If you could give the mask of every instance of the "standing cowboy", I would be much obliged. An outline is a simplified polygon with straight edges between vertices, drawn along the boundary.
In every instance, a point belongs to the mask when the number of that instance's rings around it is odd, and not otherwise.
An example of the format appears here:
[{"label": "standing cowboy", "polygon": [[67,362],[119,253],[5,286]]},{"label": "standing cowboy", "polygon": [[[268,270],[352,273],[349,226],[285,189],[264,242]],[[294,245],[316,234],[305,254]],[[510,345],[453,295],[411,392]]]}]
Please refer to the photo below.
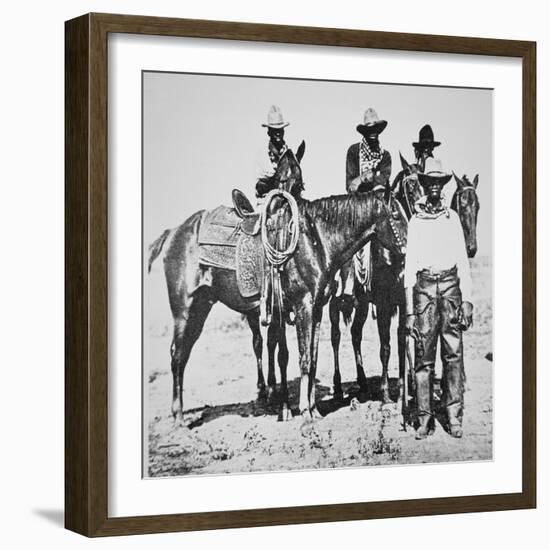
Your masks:
[{"label": "standing cowboy", "polygon": [[426,124],[420,129],[418,141],[413,143],[416,161],[422,172],[424,169],[425,163],[427,158],[433,158],[433,150],[442,143],[434,140],[434,134],[430,125]]},{"label": "standing cowboy", "polygon": [[359,124],[356,129],[364,137],[361,141],[350,146],[347,152],[346,163],[346,188],[348,192],[373,190],[377,186],[385,186],[391,176],[391,154],[380,147],[379,136],[387,126],[387,121],[379,119],[378,115],[373,108],[368,108],[364,114],[363,124]]},{"label": "standing cowboy", "polygon": [[267,122],[262,124],[262,127],[267,128],[267,133],[269,140],[267,151],[258,158],[258,181],[256,185],[256,196],[259,198],[264,196],[270,189],[265,180],[274,174],[280,159],[288,148],[284,140],[284,129],[291,123],[285,122],[282,112],[278,106],[272,105],[267,116]]},{"label": "standing cowboy", "polygon": [[415,203],[415,214],[409,222],[408,239],[404,278],[407,304],[407,331],[416,338],[415,374],[416,384],[416,399],[419,424],[416,433],[416,439],[424,439],[433,432],[435,425],[433,415],[433,380],[437,345],[439,340],[443,369],[441,384],[442,390],[442,403],[446,408],[450,435],[457,438],[462,437],[463,398],[465,378],[463,355],[462,331],[471,327],[473,314],[471,277],[462,228],[457,214],[446,207],[441,197],[442,188],[450,179],[452,175],[443,172],[440,161],[427,157],[424,173],[419,173],[419,180],[427,194]]}]

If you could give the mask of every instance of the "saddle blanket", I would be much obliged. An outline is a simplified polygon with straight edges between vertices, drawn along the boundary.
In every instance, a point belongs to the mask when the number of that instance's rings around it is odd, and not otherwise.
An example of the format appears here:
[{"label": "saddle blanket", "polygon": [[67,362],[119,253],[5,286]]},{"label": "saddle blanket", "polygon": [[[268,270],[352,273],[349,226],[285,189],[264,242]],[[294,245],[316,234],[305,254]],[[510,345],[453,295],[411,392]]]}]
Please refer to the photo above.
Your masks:
[{"label": "saddle blanket", "polygon": [[198,240],[199,246],[199,261],[202,266],[213,267],[236,271],[238,286],[242,296],[247,298],[259,295],[263,281],[264,265],[264,254],[260,234],[251,235],[243,231],[241,218],[236,214],[234,209],[226,206],[220,206],[204,215],[199,230]]},{"label": "saddle blanket", "polygon": [[198,240],[200,251],[200,263],[207,266],[236,270],[236,249],[240,234],[239,227],[241,219],[236,214],[233,208],[225,206],[220,206],[215,209],[206,213],[203,218],[199,230]]}]

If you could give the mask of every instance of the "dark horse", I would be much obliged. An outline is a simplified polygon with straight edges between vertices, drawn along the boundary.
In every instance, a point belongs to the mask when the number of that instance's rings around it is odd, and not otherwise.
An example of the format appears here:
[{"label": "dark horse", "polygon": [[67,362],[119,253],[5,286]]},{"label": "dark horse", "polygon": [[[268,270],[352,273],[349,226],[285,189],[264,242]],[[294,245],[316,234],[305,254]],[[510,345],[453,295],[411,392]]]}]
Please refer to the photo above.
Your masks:
[{"label": "dark horse", "polygon": [[479,200],[477,194],[477,189],[479,181],[479,175],[475,176],[471,183],[469,179],[465,174],[461,179],[453,173],[457,186],[456,190],[451,200],[451,208],[457,212],[462,226],[465,239],[467,254],[469,258],[475,257],[477,250],[477,219],[480,206]]},{"label": "dark horse", "polygon": [[[329,311],[331,323],[331,341],[333,350],[334,364],[333,390],[335,399],[343,398],[339,360],[339,348],[341,336],[340,327],[341,312],[347,324],[350,320],[354,309],[355,311],[350,329],[355,360],[359,390],[363,393],[367,391],[367,380],[365,375],[361,350],[363,328],[368,316],[370,302],[376,306],[376,317],[380,343],[380,358],[382,365],[381,390],[383,402],[390,402],[389,391],[388,366],[390,351],[390,331],[391,319],[397,307],[403,304],[405,299],[403,285],[399,283],[404,264],[404,255],[393,252],[382,246],[375,238],[371,245],[372,274],[370,291],[365,281],[355,276],[354,285],[354,301],[351,308],[347,307],[343,299],[334,294],[330,300]],[[410,164],[400,155],[403,170],[397,175],[391,187],[375,192],[395,199],[400,206],[407,220],[413,215],[415,202],[422,196],[423,192],[417,177],[419,166],[415,164]],[[400,379],[403,375],[405,364],[405,335],[404,330],[406,315],[404,306],[400,310],[398,337],[399,344]],[[353,264],[348,264],[347,269],[354,269]]]},{"label": "dark horse", "polygon": [[[390,403],[388,367],[391,350],[390,341],[391,319],[398,312],[398,354],[400,398],[402,398],[403,378],[405,372],[406,350],[405,332],[406,312],[403,280],[404,256],[390,252],[374,240],[372,246],[372,268],[371,291],[356,277],[354,287],[354,299],[355,312],[351,329],[352,343],[354,351],[359,389],[363,392],[367,390],[361,348],[363,327],[368,316],[369,303],[375,304],[377,325],[380,342],[380,360],[382,364],[381,390],[383,403]],[[479,202],[476,192],[478,176],[474,178],[473,185],[465,176],[461,179],[455,175],[457,186],[450,205],[458,214],[463,228],[468,256],[473,257],[477,250],[476,230]],[[417,177],[420,167],[416,164],[410,164],[400,155],[403,169],[394,180],[391,188],[409,220],[414,213],[414,204],[424,193]],[[334,395],[336,399],[342,398],[341,376],[339,367],[340,317],[342,310],[342,300],[333,295],[330,304],[331,336],[334,358]]]},{"label": "dark horse", "polygon": [[[328,302],[330,284],[341,265],[348,260],[374,235],[389,249],[403,252],[406,241],[406,219],[373,194],[369,193],[362,196],[345,195],[309,201],[298,199],[299,219],[299,236],[297,248],[282,272],[284,303],[290,305],[294,313],[298,340],[301,376],[299,409],[304,419],[311,419],[316,412],[315,397],[315,379],[319,334],[323,306]],[[164,258],[164,265],[172,314],[174,319],[174,334],[171,348],[173,383],[173,395],[172,412],[176,420],[181,422],[183,418],[183,376],[192,348],[199,336],[213,304],[218,300],[234,310],[248,315],[249,304],[240,296],[234,271],[212,268],[212,284],[194,289],[200,273],[198,235],[203,212],[197,212],[176,229],[170,239]],[[282,406],[288,408],[288,394],[285,372],[281,372]],[[152,262],[162,248],[161,244],[153,246]],[[256,313],[251,322],[259,333],[258,317]],[[283,207],[287,220],[290,215],[287,207]]]}]

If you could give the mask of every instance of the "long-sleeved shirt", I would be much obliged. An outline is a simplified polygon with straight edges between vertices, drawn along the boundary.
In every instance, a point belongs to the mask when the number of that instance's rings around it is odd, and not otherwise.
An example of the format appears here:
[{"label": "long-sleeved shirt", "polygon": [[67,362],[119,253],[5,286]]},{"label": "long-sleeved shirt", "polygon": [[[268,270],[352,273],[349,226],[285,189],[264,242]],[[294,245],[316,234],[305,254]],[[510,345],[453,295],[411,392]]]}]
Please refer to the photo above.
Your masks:
[{"label": "long-sleeved shirt", "polygon": [[433,271],[442,271],[457,267],[463,301],[472,302],[472,285],[470,269],[462,227],[457,213],[447,208],[445,212],[436,217],[425,217],[415,214],[411,219],[408,226],[407,247],[405,262],[404,280],[405,288],[412,288],[416,282],[416,272],[426,269]]},{"label": "long-sleeved shirt", "polygon": [[[360,190],[362,189],[353,188],[352,181],[360,175],[360,143],[355,143],[349,147],[346,157],[346,189],[348,192]],[[391,156],[388,151],[384,151],[381,160],[373,174],[373,182],[371,183],[371,187],[378,185],[385,185],[390,178],[392,165]]]},{"label": "long-sleeved shirt", "polygon": [[255,166],[258,178],[267,177],[271,176],[275,173],[279,160],[286,150],[287,148],[286,142],[280,150],[277,150],[270,140],[267,148],[257,152],[255,158]]}]

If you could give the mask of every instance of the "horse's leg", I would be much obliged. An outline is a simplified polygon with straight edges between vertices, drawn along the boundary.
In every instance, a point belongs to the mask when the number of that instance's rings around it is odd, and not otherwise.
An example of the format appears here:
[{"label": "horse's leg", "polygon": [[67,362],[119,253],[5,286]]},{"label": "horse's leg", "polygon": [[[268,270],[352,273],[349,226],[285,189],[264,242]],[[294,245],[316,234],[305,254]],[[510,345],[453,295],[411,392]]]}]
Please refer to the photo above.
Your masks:
[{"label": "horse's leg", "polygon": [[391,317],[392,311],[390,303],[389,296],[383,296],[388,299],[380,300],[377,304],[377,322],[380,344],[380,360],[382,364],[382,372],[381,385],[382,399],[383,403],[391,403],[389,392],[388,365],[391,350],[390,343],[390,337]]},{"label": "horse's leg", "polygon": [[286,338],[286,326],[284,323],[279,327],[278,334],[278,360],[281,378],[281,420],[284,421],[291,420],[292,416],[289,403],[288,387],[287,382],[287,369],[289,356]]},{"label": "horse's leg", "polygon": [[341,335],[339,323],[340,319],[339,300],[333,296],[330,301],[329,306],[329,315],[331,326],[331,340],[333,351],[334,368],[333,383],[333,395],[335,400],[341,400],[343,397],[343,393],[341,385],[341,378],[339,362],[339,348]]},{"label": "horse's leg", "polygon": [[174,320],[174,333],[171,348],[171,363],[173,378],[173,394],[172,413],[176,422],[182,425],[183,419],[183,383],[184,371],[188,361],[192,349],[202,331],[206,319],[212,307],[212,303],[208,298],[205,293],[199,290],[196,296],[189,299],[189,303],[181,309],[181,316]]},{"label": "horse's leg", "polygon": [[247,319],[253,335],[253,347],[257,362],[257,388],[260,397],[265,397],[266,391],[266,386],[263,373],[262,360],[263,340],[260,328],[259,317],[259,313],[256,311],[252,311],[247,314]]},{"label": "horse's leg", "polygon": [[275,353],[279,338],[279,332],[280,328],[278,323],[278,319],[274,317],[268,329],[267,337],[268,357],[268,398],[271,399],[275,392],[276,388],[275,361]]},{"label": "horse's leg", "polygon": [[351,328],[352,343],[354,351],[357,374],[357,382],[361,392],[367,392],[367,380],[364,370],[361,349],[363,329],[365,323],[368,316],[369,303],[365,297],[361,297],[358,301],[353,322]]},{"label": "horse's leg", "polygon": [[305,422],[311,421],[311,413],[309,403],[309,385],[311,358],[313,332],[312,311],[312,305],[307,299],[296,308],[296,328],[299,352],[300,380],[299,405],[300,414]]},{"label": "horse's leg", "polygon": [[313,318],[311,359],[310,374],[309,397],[309,405],[312,418],[320,418],[321,416],[316,405],[316,374],[320,329],[322,317],[322,307],[318,311],[314,310]]}]

